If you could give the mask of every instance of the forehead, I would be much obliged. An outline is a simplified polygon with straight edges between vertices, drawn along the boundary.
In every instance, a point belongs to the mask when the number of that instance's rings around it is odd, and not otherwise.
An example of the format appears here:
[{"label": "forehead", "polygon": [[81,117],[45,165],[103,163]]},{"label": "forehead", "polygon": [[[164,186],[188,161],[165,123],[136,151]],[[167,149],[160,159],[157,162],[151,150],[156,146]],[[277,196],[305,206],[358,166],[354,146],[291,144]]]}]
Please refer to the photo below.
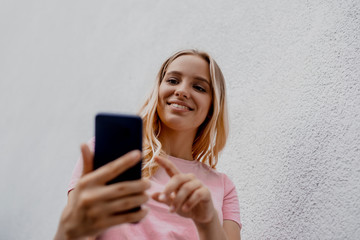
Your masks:
[{"label": "forehead", "polygon": [[196,55],[181,55],[171,62],[168,66],[166,72],[167,73],[175,71],[175,72],[179,72],[185,75],[195,76],[203,78],[209,81],[210,83],[210,72],[209,65],[207,61],[201,57]]}]

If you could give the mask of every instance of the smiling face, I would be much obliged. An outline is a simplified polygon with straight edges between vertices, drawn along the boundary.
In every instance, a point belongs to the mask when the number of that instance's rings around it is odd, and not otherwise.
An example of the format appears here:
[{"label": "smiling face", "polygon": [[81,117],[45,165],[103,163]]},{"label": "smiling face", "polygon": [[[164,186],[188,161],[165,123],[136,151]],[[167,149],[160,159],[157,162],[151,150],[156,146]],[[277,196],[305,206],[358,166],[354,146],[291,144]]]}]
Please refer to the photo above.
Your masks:
[{"label": "smiling face", "polygon": [[157,111],[162,124],[171,129],[181,131],[193,130],[196,132],[198,128],[205,120],[210,108],[212,99],[212,92],[210,80],[209,65],[207,61],[200,56],[187,54],[189,55],[181,55],[168,65],[167,69],[159,87],[158,104]]}]

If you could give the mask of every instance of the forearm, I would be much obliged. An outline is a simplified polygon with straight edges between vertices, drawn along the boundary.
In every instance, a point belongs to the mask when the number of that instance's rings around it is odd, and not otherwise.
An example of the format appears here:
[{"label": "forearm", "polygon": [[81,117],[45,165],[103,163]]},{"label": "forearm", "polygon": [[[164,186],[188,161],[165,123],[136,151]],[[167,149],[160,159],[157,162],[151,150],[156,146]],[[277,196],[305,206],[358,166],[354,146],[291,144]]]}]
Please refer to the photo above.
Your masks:
[{"label": "forearm", "polygon": [[214,215],[211,221],[207,223],[195,223],[198,233],[199,236],[201,240],[228,240],[228,239],[224,230],[220,222],[217,214],[214,214]]}]

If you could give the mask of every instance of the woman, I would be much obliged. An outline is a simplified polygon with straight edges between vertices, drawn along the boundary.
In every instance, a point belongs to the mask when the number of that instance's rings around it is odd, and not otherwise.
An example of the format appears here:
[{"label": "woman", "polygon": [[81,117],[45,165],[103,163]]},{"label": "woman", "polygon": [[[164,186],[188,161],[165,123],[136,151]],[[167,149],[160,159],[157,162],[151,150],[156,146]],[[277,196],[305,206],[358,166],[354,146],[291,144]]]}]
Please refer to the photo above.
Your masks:
[{"label": "woman", "polygon": [[[131,152],[99,169],[92,171],[92,161],[93,155],[90,149],[94,146],[82,145],[83,164],[78,164],[75,170],[69,196],[69,201],[61,217],[56,239],[77,238],[88,236],[97,236],[102,239],[240,239],[241,227],[237,195],[234,185],[225,175],[214,170],[217,163],[218,155],[225,145],[228,129],[224,79],[220,69],[214,60],[206,53],[193,50],[185,50],[175,54],[163,64],[157,77],[156,86],[140,111],[144,123],[143,180],[105,185],[105,183],[140,160],[140,153],[136,151]],[[143,204],[142,210],[134,213],[119,213]],[[128,224],[128,223],[141,221],[136,224]]]}]

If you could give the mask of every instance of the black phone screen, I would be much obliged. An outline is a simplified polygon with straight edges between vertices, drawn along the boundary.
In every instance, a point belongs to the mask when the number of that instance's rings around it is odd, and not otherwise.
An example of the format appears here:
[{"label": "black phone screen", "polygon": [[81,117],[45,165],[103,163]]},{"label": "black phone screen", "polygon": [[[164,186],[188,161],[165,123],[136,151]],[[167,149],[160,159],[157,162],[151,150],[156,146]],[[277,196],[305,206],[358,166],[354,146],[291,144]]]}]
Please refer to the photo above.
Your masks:
[{"label": "black phone screen", "polygon": [[[133,115],[112,114],[106,113],[101,113],[96,115],[95,120],[95,142],[94,165],[94,170],[114,160],[135,149],[142,151],[142,120],[139,116]],[[141,178],[141,171],[142,163],[141,161],[134,166],[121,174],[112,180],[107,183],[109,184],[124,181],[135,180]]]}]

